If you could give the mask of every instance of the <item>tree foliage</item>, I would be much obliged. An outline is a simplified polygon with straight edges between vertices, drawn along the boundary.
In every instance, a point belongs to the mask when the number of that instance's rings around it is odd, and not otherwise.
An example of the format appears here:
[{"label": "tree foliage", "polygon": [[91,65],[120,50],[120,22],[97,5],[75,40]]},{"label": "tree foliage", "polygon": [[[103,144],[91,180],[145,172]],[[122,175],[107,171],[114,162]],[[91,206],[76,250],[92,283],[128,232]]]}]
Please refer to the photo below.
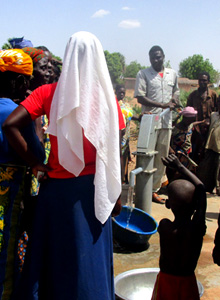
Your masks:
[{"label": "tree foliage", "polygon": [[62,61],[61,57],[55,55],[51,52],[50,52],[52,56],[52,58],[53,58],[58,61],[62,62]]},{"label": "tree foliage", "polygon": [[164,62],[164,67],[167,68],[172,68],[170,61],[170,60]]},{"label": "tree foliage", "polygon": [[195,54],[195,55],[189,57],[182,61],[179,66],[179,74],[181,77],[185,77],[191,79],[198,79],[198,77],[200,73],[205,71],[209,73],[210,75],[210,82],[215,82],[217,77],[218,73],[214,68],[209,59],[204,60],[203,56]]},{"label": "tree foliage", "polygon": [[7,41],[9,42],[4,43],[2,47],[2,49],[7,50],[12,48],[12,47],[9,41],[13,38],[9,38]]},{"label": "tree foliage", "polygon": [[137,73],[142,69],[143,69],[147,68],[145,66],[141,66],[137,61],[133,61],[128,65],[127,65],[125,69],[124,75],[125,79],[126,77],[129,78],[136,78]]},{"label": "tree foliage", "polygon": [[125,60],[124,56],[120,53],[119,52],[109,53],[106,49],[104,52],[108,68],[113,85],[114,84],[120,83],[122,79],[125,66]]}]

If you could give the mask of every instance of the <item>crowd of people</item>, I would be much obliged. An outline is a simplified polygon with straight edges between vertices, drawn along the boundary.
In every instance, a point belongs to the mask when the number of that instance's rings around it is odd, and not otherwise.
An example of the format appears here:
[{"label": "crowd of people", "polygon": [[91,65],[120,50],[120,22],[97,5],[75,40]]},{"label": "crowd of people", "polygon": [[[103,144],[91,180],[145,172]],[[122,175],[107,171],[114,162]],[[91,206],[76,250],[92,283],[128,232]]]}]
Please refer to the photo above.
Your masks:
[{"label": "crowd of people", "polygon": [[[220,123],[220,100],[215,92],[208,88],[210,79],[208,73],[204,72],[199,75],[199,88],[189,96],[186,107],[179,110],[180,119],[172,121],[172,110],[181,107],[176,71],[164,67],[164,53],[161,47],[157,46],[152,47],[149,52],[151,67],[140,71],[137,76],[134,96],[142,106],[142,114],[136,117],[133,110],[124,100],[126,91],[123,85],[117,85],[114,92],[101,43],[93,34],[86,32],[79,32],[72,35],[67,44],[62,64],[54,58],[45,46],[33,47],[32,42],[23,38],[11,40],[12,49],[0,50],[0,299],[13,300],[67,300],[71,299],[90,300],[114,300],[113,246],[112,239],[111,216],[119,215],[121,208],[120,194],[122,182],[128,183],[128,164],[131,159],[129,145],[131,120],[140,121],[144,113],[160,114],[164,109],[169,108],[169,112],[160,119],[156,145],[157,154],[154,163],[157,170],[153,178],[152,200],[158,203],[166,203],[167,208],[171,208],[175,217],[174,223],[166,219],[161,220],[159,227],[161,253],[160,258],[160,269],[152,299],[172,299],[170,295],[172,289],[174,299],[198,299],[198,291],[194,272],[200,253],[205,232],[206,192],[220,191],[218,182],[220,145],[219,133]],[[213,254],[214,262],[220,265],[219,229],[217,230]],[[161,199],[158,192],[163,184],[168,186],[168,200]],[[189,293],[193,293],[193,298],[189,298]],[[177,294],[182,294],[182,298],[178,298]],[[181,293],[178,286],[182,286]],[[167,238],[170,242],[168,248]]]},{"label": "crowd of people", "polygon": [[[152,201],[162,204],[166,204],[166,208],[171,208],[175,218],[173,222],[167,219],[162,219],[159,224],[158,230],[160,237],[160,269],[155,286],[152,299],[162,300],[199,299],[198,289],[194,272],[199,258],[206,229],[205,221],[206,205],[206,192],[213,193],[215,187],[219,196],[219,157],[220,137],[219,133],[220,107],[220,99],[215,92],[209,88],[210,78],[209,74],[205,71],[199,74],[198,83],[199,87],[189,95],[185,108],[179,100],[179,91],[176,71],[164,67],[165,54],[160,46],[153,46],[149,52],[149,59],[152,67],[139,71],[137,75],[134,95],[142,108],[142,113],[160,114],[164,109],[170,108],[168,112],[161,118],[157,132],[157,139],[155,149],[157,153],[154,160],[154,165],[156,172],[153,177]],[[219,228],[216,233],[213,255],[214,262],[220,265],[219,238]],[[163,186],[168,186],[168,200],[163,199],[157,194]],[[177,110],[177,117],[173,118],[173,110]]]},{"label": "crowd of people", "polygon": [[[115,98],[114,92],[107,67],[102,46],[95,36],[87,32],[78,32],[70,38],[65,51],[59,82],[51,82],[53,72],[46,50],[30,47],[16,48],[0,52],[0,79],[1,131],[1,200],[0,204],[1,214],[0,299],[114,299],[113,262],[111,216],[119,213],[120,207],[121,179],[119,133],[126,126],[118,103]],[[45,114],[48,120],[47,125],[41,121]],[[39,179],[37,188],[31,179]],[[23,178],[30,174],[27,182]],[[15,104],[14,100],[19,101],[20,105]],[[25,189],[24,182],[29,183]],[[49,143],[46,135],[49,134]],[[45,149],[45,144],[50,147]]]}]

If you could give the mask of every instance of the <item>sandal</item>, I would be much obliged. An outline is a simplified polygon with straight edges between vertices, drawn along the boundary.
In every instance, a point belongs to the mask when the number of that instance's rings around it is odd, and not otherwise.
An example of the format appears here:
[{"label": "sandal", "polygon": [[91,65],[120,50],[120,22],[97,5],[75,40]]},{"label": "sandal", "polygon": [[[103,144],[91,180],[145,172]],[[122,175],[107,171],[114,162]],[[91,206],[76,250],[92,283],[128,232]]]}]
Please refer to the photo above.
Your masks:
[{"label": "sandal", "polygon": [[157,193],[153,193],[152,196],[152,201],[156,203],[163,204],[165,204],[166,200],[161,198]]}]

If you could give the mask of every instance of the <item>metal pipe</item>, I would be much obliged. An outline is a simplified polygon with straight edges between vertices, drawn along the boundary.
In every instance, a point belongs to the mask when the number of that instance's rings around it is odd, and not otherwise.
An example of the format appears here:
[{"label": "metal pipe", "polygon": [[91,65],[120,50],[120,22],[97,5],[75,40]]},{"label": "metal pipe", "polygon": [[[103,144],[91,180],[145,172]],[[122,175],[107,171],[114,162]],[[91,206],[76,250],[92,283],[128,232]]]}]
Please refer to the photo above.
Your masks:
[{"label": "metal pipe", "polygon": [[135,175],[137,175],[136,181],[135,200],[135,206],[151,214],[152,200],[153,174],[157,171],[154,167],[154,157],[157,153],[155,149],[157,138],[157,131],[160,123],[160,119],[170,112],[170,108],[166,108],[161,113],[156,116],[154,114],[144,115],[141,122],[138,140],[137,151],[137,160],[136,164],[137,168],[133,171],[134,173],[130,175],[130,185],[133,189],[134,185]]},{"label": "metal pipe", "polygon": [[136,181],[135,196],[135,207],[139,208],[150,214],[151,214],[152,200],[152,194],[153,178],[153,174],[154,174],[156,170],[153,165],[154,163],[154,156],[141,155],[137,155],[137,166],[138,166],[143,169],[143,170],[144,171],[137,175]]},{"label": "metal pipe", "polygon": [[143,169],[144,168],[140,167],[138,168],[137,168],[131,171],[130,174],[130,181],[129,183],[130,187],[134,187],[135,183],[135,176],[143,171]]},{"label": "metal pipe", "polygon": [[167,114],[169,111],[170,113],[170,108],[167,108],[161,112],[159,116],[161,117],[159,118],[161,118]]}]

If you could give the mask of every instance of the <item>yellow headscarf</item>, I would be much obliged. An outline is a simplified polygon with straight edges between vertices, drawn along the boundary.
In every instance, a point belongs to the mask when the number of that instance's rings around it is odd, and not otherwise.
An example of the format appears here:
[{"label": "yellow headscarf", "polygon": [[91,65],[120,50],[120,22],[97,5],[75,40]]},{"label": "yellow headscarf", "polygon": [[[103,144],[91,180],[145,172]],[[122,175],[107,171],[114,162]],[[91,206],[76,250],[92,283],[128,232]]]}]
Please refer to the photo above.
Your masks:
[{"label": "yellow headscarf", "polygon": [[26,75],[32,75],[33,71],[33,63],[31,57],[22,50],[20,49],[10,49],[8,50],[4,50],[0,51],[0,70],[1,72],[10,71]]}]

